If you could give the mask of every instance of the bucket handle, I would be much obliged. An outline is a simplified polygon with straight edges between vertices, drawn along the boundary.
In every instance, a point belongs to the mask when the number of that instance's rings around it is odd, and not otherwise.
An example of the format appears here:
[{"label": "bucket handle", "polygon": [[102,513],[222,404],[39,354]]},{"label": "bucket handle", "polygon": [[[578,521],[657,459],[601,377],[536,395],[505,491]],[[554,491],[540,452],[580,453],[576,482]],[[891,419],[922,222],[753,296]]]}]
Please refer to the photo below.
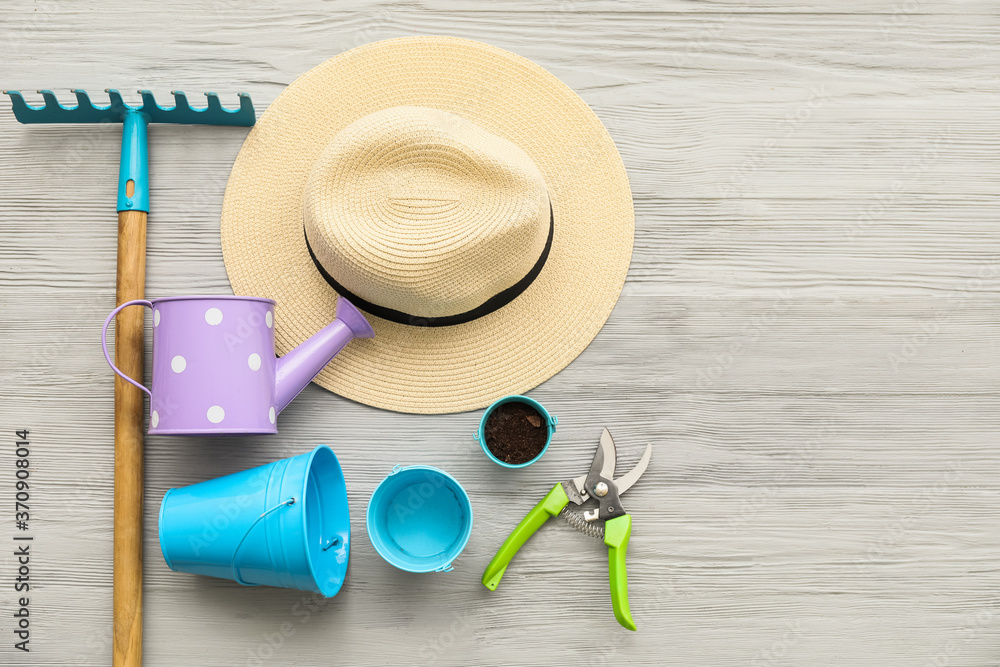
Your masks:
[{"label": "bucket handle", "polygon": [[107,337],[107,331],[111,322],[122,309],[132,305],[142,305],[148,307],[153,308],[152,302],[144,299],[138,299],[125,302],[114,309],[106,319],[102,331],[102,346],[105,358],[115,373],[120,377],[131,384],[140,389],[152,398],[151,392],[148,388],[124,374],[113,362],[108,351]]},{"label": "bucket handle", "polygon": [[244,586],[256,586],[259,584],[253,584],[246,581],[241,577],[238,569],[237,562],[238,555],[241,548],[253,529],[266,517],[270,514],[285,506],[290,506],[296,503],[296,497],[291,497],[265,511],[250,525],[237,545],[234,551],[230,565],[233,578],[236,582]]}]

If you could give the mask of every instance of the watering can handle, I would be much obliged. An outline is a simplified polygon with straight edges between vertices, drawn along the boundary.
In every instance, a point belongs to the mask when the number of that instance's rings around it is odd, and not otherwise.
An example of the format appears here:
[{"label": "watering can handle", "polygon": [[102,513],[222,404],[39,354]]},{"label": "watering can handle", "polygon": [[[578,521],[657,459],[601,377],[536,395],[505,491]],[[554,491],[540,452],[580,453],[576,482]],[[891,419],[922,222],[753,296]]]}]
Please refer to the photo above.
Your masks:
[{"label": "watering can handle", "polygon": [[259,585],[247,582],[241,577],[237,563],[239,552],[244,543],[254,528],[266,517],[270,514],[286,506],[290,506],[296,503],[296,497],[290,497],[262,513],[247,529],[234,550],[230,565],[233,579],[238,583],[244,586],[252,587]]},{"label": "watering can handle", "polygon": [[154,307],[151,301],[139,299],[124,302],[113,310],[106,319],[102,331],[102,348],[107,362],[116,374],[124,380],[140,389],[152,398],[151,391],[143,385],[124,374],[113,362],[108,350],[107,337],[107,331],[111,322],[121,310],[129,306],[136,305],[141,305],[152,308]]}]

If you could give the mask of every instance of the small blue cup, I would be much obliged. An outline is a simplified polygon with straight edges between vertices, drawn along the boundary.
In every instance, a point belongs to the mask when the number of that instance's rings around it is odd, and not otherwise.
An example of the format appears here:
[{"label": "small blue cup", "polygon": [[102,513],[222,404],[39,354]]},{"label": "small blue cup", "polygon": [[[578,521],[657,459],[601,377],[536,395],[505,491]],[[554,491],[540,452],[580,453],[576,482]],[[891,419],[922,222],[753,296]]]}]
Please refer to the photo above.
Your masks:
[{"label": "small blue cup", "polygon": [[452,561],[464,550],[471,533],[473,518],[471,502],[464,488],[452,477],[440,469],[421,465],[405,467],[397,465],[375,490],[368,505],[366,521],[368,533],[374,547],[381,557],[395,567],[410,572],[452,571]]},{"label": "small blue cup", "polygon": [[[546,409],[538,402],[528,397],[519,395],[512,395],[501,398],[490,405],[483,414],[478,430],[474,437],[478,441],[486,455],[493,461],[499,465],[508,468],[521,468],[529,465],[540,459],[547,450],[558,423],[558,418],[554,415],[550,415]],[[547,425],[547,438],[544,446],[537,456],[530,460],[519,464],[511,464],[498,459],[489,449],[486,443],[485,432],[485,427],[487,420],[494,409],[507,402],[520,402],[525,403],[537,410]]]}]

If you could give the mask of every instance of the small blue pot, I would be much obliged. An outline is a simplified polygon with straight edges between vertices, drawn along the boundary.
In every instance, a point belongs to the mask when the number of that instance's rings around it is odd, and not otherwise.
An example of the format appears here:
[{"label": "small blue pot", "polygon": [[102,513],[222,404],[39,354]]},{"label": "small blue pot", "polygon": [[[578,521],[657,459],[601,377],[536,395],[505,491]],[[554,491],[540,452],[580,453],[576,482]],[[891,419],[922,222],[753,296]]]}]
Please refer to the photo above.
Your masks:
[{"label": "small blue pot", "polygon": [[[508,468],[523,468],[533,463],[541,458],[547,450],[559,420],[555,415],[551,415],[540,403],[528,397],[519,395],[510,395],[496,401],[488,407],[482,416],[478,430],[474,437],[478,441],[486,455],[493,461],[499,465]],[[521,402],[529,405],[539,412],[547,426],[547,437],[545,445],[537,456],[526,462],[518,464],[512,464],[499,460],[489,449],[485,440],[485,424],[492,411],[500,405],[510,402]]]},{"label": "small blue pot", "polygon": [[452,563],[465,547],[469,539],[473,522],[472,507],[467,493],[458,481],[440,469],[420,465],[405,467],[397,465],[373,492],[367,510],[366,520],[368,533],[374,548],[383,559],[399,569],[417,573],[452,570]]}]

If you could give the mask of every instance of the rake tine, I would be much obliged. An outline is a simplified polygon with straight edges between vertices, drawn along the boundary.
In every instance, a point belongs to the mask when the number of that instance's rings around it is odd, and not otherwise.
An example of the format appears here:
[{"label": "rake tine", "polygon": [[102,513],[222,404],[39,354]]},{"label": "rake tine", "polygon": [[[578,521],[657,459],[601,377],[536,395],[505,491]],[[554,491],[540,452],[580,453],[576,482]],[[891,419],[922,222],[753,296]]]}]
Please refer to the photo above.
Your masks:
[{"label": "rake tine", "polygon": [[240,99],[240,109],[239,113],[245,114],[249,114],[251,118],[254,116],[254,109],[249,93],[240,92],[238,95]]},{"label": "rake tine", "polygon": [[86,92],[81,89],[72,89],[72,91],[75,95],[77,99],[77,109],[95,108]]},{"label": "rake tine", "polygon": [[23,96],[20,92],[16,90],[4,89],[2,92],[10,97],[15,106],[20,105],[24,108],[30,108],[25,102]]},{"label": "rake tine", "polygon": [[12,104],[13,111],[17,120],[22,123],[29,122],[31,113],[44,107],[33,107],[27,104],[24,99],[22,94],[18,91],[14,90],[4,90],[3,92],[10,97]]},{"label": "rake tine", "polygon": [[207,100],[207,107],[204,111],[211,111],[216,113],[220,113],[224,112],[220,101],[217,94],[213,92],[207,92],[205,93]]},{"label": "rake tine", "polygon": [[148,90],[138,90],[137,92],[141,95],[142,101],[142,111],[147,112],[148,113],[154,109],[163,109],[156,102],[152,92]]},{"label": "rake tine", "polygon": [[179,90],[177,91],[172,91],[175,101],[174,111],[190,111],[191,109],[185,93]]},{"label": "rake tine", "polygon": [[105,89],[108,94],[111,102],[111,107],[117,108],[121,108],[126,106],[121,95],[118,90],[114,89]]},{"label": "rake tine", "polygon": [[50,111],[54,111],[59,109],[68,110],[60,104],[52,90],[39,90],[38,92],[42,94],[45,104],[45,108]]}]

